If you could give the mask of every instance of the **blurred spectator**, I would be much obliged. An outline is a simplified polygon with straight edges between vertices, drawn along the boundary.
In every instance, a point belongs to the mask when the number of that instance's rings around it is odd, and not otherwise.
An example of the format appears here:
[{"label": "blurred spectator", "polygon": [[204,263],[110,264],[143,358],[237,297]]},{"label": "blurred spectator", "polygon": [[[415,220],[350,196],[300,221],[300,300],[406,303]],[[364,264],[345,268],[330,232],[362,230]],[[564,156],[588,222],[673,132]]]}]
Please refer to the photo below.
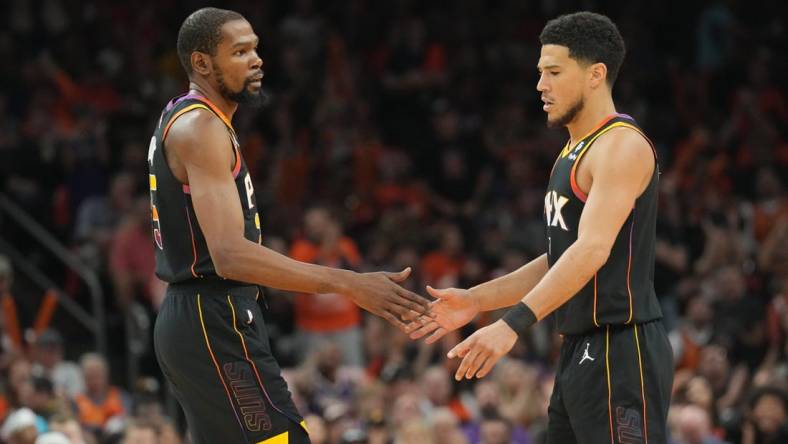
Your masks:
[{"label": "blurred spectator", "polygon": [[70,444],[69,439],[63,434],[59,432],[48,432],[38,436],[34,444]]},{"label": "blurred spectator", "polygon": [[424,282],[436,288],[452,287],[458,285],[459,276],[464,264],[464,242],[462,233],[457,225],[448,224],[441,229],[437,230],[439,238],[439,248],[426,254],[421,261],[420,268]]},{"label": "blurred spectator", "polygon": [[[360,309],[346,296],[330,293],[321,294],[300,294],[295,297],[295,320],[298,332],[302,358],[317,349],[322,341],[332,341],[338,345],[342,355],[342,362],[346,365],[361,366],[363,362],[360,324],[361,320]],[[304,227],[305,237],[295,242],[290,250],[290,256],[297,260],[334,267],[350,269],[359,269],[362,259],[354,241],[343,235],[340,222],[332,212],[324,207],[315,207],[308,211],[304,218]]]},{"label": "blurred spectator", "polygon": [[704,377],[708,383],[711,390],[710,403],[710,409],[714,409],[720,417],[732,417],[733,409],[743,397],[747,388],[748,371],[745,365],[740,364],[732,368],[725,348],[716,344],[712,344],[703,348],[700,353],[700,360],[698,368],[698,374]]},{"label": "blurred spectator", "polygon": [[293,388],[301,395],[312,401],[308,407],[311,411],[322,412],[332,406],[341,406],[342,411],[346,410],[353,399],[357,388],[364,379],[364,375],[361,368],[342,365],[341,352],[336,343],[325,341],[319,343],[318,347],[310,357],[299,369],[294,378]]},{"label": "blurred spectator", "polygon": [[108,252],[113,232],[123,216],[132,206],[135,180],[129,173],[120,173],[112,179],[108,194],[87,198],[80,206],[77,212],[74,238],[80,245],[82,257],[96,268],[100,268],[101,262]]},{"label": "blurred spectator", "polygon": [[480,444],[512,444],[512,426],[507,420],[494,414],[488,414],[483,417],[481,423]]},{"label": "blurred spectator", "polygon": [[317,415],[307,415],[305,418],[306,427],[309,432],[310,441],[314,444],[327,444],[327,435],[325,423],[321,417]]},{"label": "blurred spectator", "polygon": [[764,240],[757,259],[764,272],[772,273],[776,276],[784,276],[788,275],[788,245],[788,216],[783,215],[777,218],[768,234]]},{"label": "blurred spectator", "polygon": [[129,410],[129,402],[126,395],[120,388],[110,385],[108,363],[99,354],[87,353],[81,358],[80,363],[85,380],[86,388],[85,392],[77,395],[74,400],[80,423],[84,426],[96,430],[101,429],[111,418],[125,415]]},{"label": "blurred spectator", "polygon": [[[59,403],[58,400],[65,400],[65,398],[59,398],[55,396],[54,387],[52,383],[49,379],[40,377],[34,377],[32,381],[33,392],[30,398],[29,407],[45,422],[54,412],[63,407],[66,403]],[[41,428],[47,429],[43,424]]]},{"label": "blurred spectator", "polygon": [[153,245],[150,232],[150,197],[142,196],[134,199],[133,204],[127,213],[123,215],[122,219],[112,236],[109,248],[109,271],[112,278],[116,300],[119,307],[123,311],[127,310],[130,304],[142,300],[148,305],[157,307],[161,304],[163,297],[160,282],[154,275],[155,265]]},{"label": "blurred spectator", "polygon": [[430,416],[436,409],[445,408],[452,412],[460,421],[464,422],[470,419],[470,415],[467,410],[457,398],[453,396],[452,390],[451,377],[448,371],[443,366],[433,366],[426,369],[421,379],[421,389],[425,396],[428,405],[423,408]]},{"label": "blurred spectator", "polygon": [[70,444],[88,444],[88,442],[85,438],[85,434],[80,424],[75,418],[64,413],[59,413],[52,416],[49,421],[50,429],[55,432],[60,432],[68,438]]},{"label": "blurred spectator", "polygon": [[431,147],[422,156],[424,175],[429,178],[431,188],[434,193],[433,202],[441,213],[452,218],[469,218],[477,215],[489,189],[492,179],[492,170],[488,162],[481,140],[477,134],[468,132],[462,127],[461,116],[444,101],[438,101],[435,106],[436,110],[433,122],[434,136]]},{"label": "blurred spectator", "polygon": [[38,435],[38,431],[36,425],[36,416],[29,408],[22,408],[13,412],[7,417],[0,430],[0,437],[8,444],[34,444]]},{"label": "blurred spectator", "polygon": [[[22,336],[17,315],[16,304],[12,295],[11,290],[14,278],[14,271],[10,260],[5,256],[0,253],[0,304],[2,304],[2,316],[0,316],[0,350],[4,352],[8,352],[7,356],[21,351],[22,343]],[[5,363],[0,362],[0,368],[5,367]]]},{"label": "blurred spectator", "polygon": [[159,444],[159,439],[156,426],[151,423],[140,420],[131,420],[128,424],[123,435],[123,439],[119,442],[122,444]]},{"label": "blurred spectator", "polygon": [[712,434],[711,422],[708,413],[702,408],[694,405],[676,406],[676,414],[678,423],[676,433],[674,439],[676,444],[723,444],[725,443]]},{"label": "blurred spectator", "polygon": [[57,330],[50,328],[42,332],[35,340],[31,349],[31,356],[33,360],[32,374],[47,378],[53,382],[55,392],[64,394],[71,398],[85,391],[85,384],[81,370],[76,363],[64,360],[64,347],[62,335]]},{"label": "blurred spectator", "polygon": [[177,431],[171,420],[165,415],[163,404],[152,394],[138,396],[135,400],[134,405],[134,418],[150,424],[154,426],[157,432],[158,444],[180,444],[181,440]]},{"label": "blurred spectator", "polygon": [[788,442],[788,398],[784,390],[766,387],[755,392],[749,401],[750,414],[743,428],[742,439],[742,444],[774,444]]},{"label": "blurred spectator", "polygon": [[674,360],[677,368],[697,369],[700,358],[700,350],[710,342],[714,336],[713,310],[707,300],[702,295],[691,299],[687,302],[686,316],[677,329],[673,330],[669,335],[674,354]]}]

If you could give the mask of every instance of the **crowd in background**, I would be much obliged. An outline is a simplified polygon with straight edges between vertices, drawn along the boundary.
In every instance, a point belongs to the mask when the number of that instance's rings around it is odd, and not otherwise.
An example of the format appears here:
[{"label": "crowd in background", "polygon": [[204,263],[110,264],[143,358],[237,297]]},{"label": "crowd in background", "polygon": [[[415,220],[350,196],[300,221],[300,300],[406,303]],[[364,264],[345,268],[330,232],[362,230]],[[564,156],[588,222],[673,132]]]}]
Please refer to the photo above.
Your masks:
[{"label": "crowd in background", "polygon": [[[657,147],[661,174],[655,281],[677,364],[668,426],[674,444],[788,443],[788,129],[788,38],[785,17],[776,14],[778,2],[704,1],[664,2],[468,0],[434,1],[255,2],[238,0],[221,5],[244,13],[260,37],[268,102],[262,110],[239,109],[233,122],[255,185],[265,245],[300,260],[361,271],[414,269],[405,285],[423,294],[425,285],[468,287],[514,270],[544,252],[542,197],[552,163],[567,137],[565,130],[547,130],[536,87],[540,32],[547,19],[583,8],[607,14],[618,24],[629,50],[614,91],[617,109],[635,117]],[[206,2],[163,0],[126,3],[103,1],[11,0],[0,10],[0,189],[98,273],[106,290],[110,351],[105,357],[94,352],[92,338],[60,309],[47,329],[30,329],[43,292],[11,260],[0,256],[0,335],[0,441],[8,444],[183,443],[181,416],[165,406],[166,390],[144,333],[160,304],[165,286],[155,278],[146,164],[148,142],[163,105],[187,87],[175,50],[177,30],[184,17]],[[490,312],[434,345],[413,342],[380,319],[363,312],[339,294],[297,295],[267,290],[265,313],[273,347],[314,443],[541,444],[560,340],[549,319],[535,326],[488,378],[457,383],[451,376],[458,362],[444,354],[470,331],[500,316]],[[89,306],[85,285],[6,219],[0,219],[1,238],[17,247],[78,303]],[[143,341],[141,377],[127,383],[124,320],[131,315]]]}]

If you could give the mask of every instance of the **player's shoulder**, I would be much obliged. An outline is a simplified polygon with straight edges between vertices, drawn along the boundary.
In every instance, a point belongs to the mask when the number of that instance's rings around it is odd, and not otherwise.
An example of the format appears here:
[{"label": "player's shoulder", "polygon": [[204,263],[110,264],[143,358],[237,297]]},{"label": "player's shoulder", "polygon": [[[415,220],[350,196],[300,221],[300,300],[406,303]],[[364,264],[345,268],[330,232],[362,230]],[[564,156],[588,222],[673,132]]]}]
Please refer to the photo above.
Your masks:
[{"label": "player's shoulder", "polygon": [[232,144],[225,125],[212,111],[201,108],[195,108],[181,115],[173,122],[165,140],[167,149],[172,150],[180,161],[188,164],[192,163],[201,165],[205,167],[214,167],[223,166],[228,157],[232,154],[232,150],[227,148]]},{"label": "player's shoulder", "polygon": [[595,150],[606,162],[613,161],[622,165],[633,165],[642,164],[647,166],[654,163],[654,152],[651,144],[644,134],[640,130],[633,127],[625,126],[620,126],[609,129],[596,142],[596,146]]},{"label": "player's shoulder", "polygon": [[175,143],[186,142],[194,142],[209,139],[213,136],[226,133],[225,125],[220,118],[207,108],[200,107],[196,107],[176,117],[172,123],[167,135],[168,145]]},{"label": "player's shoulder", "polygon": [[651,144],[642,132],[632,127],[620,126],[609,129],[596,141],[594,150],[591,150],[591,175],[604,171],[619,174],[626,172],[639,176],[649,174],[655,166],[655,156]]},{"label": "player's shoulder", "polygon": [[650,142],[642,131],[633,125],[626,125],[624,126],[617,126],[609,129],[602,135],[597,143],[606,147],[606,150],[610,150],[613,152],[624,154],[625,151],[635,155],[641,155],[646,154],[653,155],[652,147]]}]

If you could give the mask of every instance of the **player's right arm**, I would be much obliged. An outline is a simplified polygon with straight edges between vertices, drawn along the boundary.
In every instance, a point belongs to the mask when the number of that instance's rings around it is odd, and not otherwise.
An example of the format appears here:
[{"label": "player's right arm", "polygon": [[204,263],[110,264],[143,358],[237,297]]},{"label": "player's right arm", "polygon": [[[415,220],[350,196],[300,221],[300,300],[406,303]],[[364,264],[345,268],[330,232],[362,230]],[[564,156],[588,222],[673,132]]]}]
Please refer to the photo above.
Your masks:
[{"label": "player's right arm", "polygon": [[410,333],[411,339],[417,339],[432,333],[427,339],[428,344],[434,342],[449,332],[461,327],[469,322],[481,311],[488,311],[512,306],[517,303],[536,286],[548,270],[547,254],[543,254],[513,272],[468,289],[459,289],[455,288],[439,289],[427,288],[429,293],[438,299],[433,305],[433,309],[436,319],[424,322],[422,326],[412,325],[416,330]]},{"label": "player's right arm", "polygon": [[257,284],[284,290],[307,293],[337,293],[346,295],[361,307],[404,329],[401,319],[410,319],[413,310],[423,314],[430,308],[427,300],[396,285],[409,275],[410,269],[397,273],[359,273],[296,261],[245,238],[243,213],[231,169],[234,160],[231,142],[224,124],[210,112],[199,109],[185,114],[173,123],[166,140],[166,148],[171,151],[168,160],[185,173],[197,219],[206,241],[217,274],[224,278]]}]

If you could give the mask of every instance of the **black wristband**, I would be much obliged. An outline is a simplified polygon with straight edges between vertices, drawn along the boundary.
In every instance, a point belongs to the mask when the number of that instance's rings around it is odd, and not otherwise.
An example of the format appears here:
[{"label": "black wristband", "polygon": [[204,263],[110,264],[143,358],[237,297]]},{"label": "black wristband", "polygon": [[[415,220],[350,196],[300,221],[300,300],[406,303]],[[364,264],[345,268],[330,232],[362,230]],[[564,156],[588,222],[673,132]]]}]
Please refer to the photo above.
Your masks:
[{"label": "black wristband", "polygon": [[537,318],[531,309],[525,304],[525,303],[519,302],[506,312],[501,319],[520,336],[529,327],[537,322]]}]

